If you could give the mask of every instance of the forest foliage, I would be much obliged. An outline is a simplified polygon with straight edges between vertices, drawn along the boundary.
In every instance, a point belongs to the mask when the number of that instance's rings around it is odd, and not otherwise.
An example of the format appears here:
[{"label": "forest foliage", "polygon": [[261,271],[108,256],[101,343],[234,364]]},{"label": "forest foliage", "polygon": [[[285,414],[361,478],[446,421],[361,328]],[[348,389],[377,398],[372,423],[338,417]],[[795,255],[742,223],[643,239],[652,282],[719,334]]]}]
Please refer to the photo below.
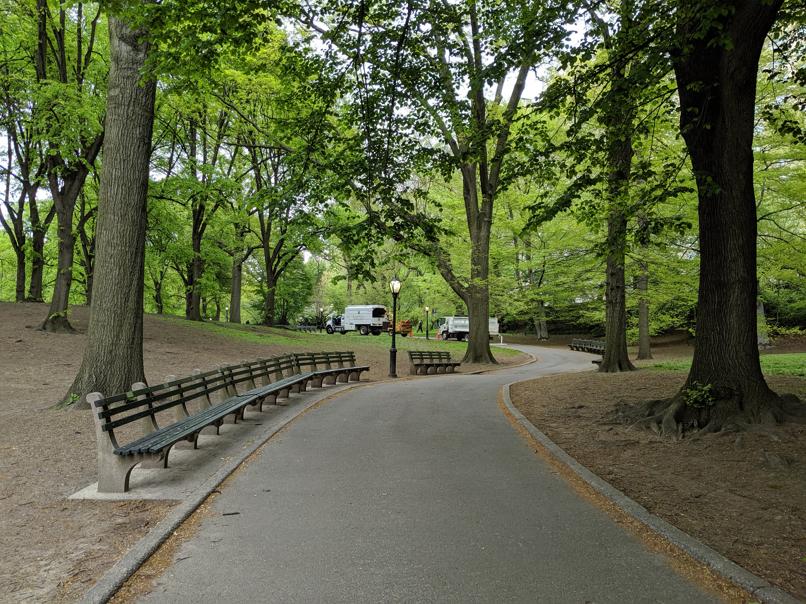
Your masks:
[{"label": "forest foliage", "polygon": [[[292,3],[129,3],[124,9],[149,22],[155,42],[149,71],[158,83],[149,193],[145,275],[145,310],[193,319],[275,324],[309,323],[356,303],[390,304],[388,282],[395,274],[402,280],[401,315],[419,323],[427,305],[439,316],[467,313],[468,295],[484,281],[491,316],[497,316],[506,331],[604,333],[608,213],[607,116],[626,108],[608,106],[608,53],[599,18],[615,32],[621,3],[547,4],[539,11],[526,3],[329,3]],[[106,81],[109,67],[108,12],[121,6],[63,0],[13,0],[0,7],[0,175],[2,179],[0,299],[50,301],[66,270],[72,278],[65,309],[91,301],[99,183],[104,165],[103,136]],[[669,51],[647,41],[629,76],[643,81],[633,99],[631,187],[618,201],[625,217],[625,283],[629,340],[637,341],[639,300],[648,303],[651,334],[695,329],[699,259],[696,185],[679,127],[679,111]],[[757,210],[759,296],[773,333],[806,326],[806,167],[803,52],[794,20],[770,37],[759,70],[754,145]],[[474,223],[484,216],[468,212],[468,167],[489,164],[478,190],[489,197],[489,274],[475,274]],[[647,20],[640,39],[658,41],[669,22]],[[479,35],[468,38],[462,29],[468,14],[478,21]]]}]

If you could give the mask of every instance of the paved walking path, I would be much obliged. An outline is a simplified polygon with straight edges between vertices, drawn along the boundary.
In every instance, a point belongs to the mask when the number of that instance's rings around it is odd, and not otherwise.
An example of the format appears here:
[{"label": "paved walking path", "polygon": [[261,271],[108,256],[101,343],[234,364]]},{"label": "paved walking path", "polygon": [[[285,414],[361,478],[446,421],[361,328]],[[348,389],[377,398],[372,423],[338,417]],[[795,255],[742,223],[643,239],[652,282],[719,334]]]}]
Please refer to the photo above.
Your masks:
[{"label": "paved walking path", "polygon": [[521,347],[540,357],[539,363],[485,375],[453,375],[377,384],[354,390],[305,415],[274,441],[220,493],[196,535],[180,547],[174,565],[161,577],[147,602],[597,602],[707,602],[713,598],[675,573],[663,557],[653,553],[577,494],[527,447],[498,408],[496,398],[501,385],[539,375],[590,368],[591,355],[545,348]]}]

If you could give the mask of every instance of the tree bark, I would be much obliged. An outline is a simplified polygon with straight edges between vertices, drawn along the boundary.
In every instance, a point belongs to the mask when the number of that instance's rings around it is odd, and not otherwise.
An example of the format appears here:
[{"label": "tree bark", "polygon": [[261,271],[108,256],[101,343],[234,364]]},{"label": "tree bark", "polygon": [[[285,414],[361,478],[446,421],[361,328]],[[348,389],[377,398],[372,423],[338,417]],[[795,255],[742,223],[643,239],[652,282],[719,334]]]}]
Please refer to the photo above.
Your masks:
[{"label": "tree bark", "polygon": [[243,263],[236,255],[233,259],[232,270],[232,280],[230,294],[230,299],[229,316],[228,321],[231,323],[241,323],[241,303],[242,289]]},{"label": "tree bark", "polygon": [[625,50],[621,41],[630,38],[632,26],[632,3],[623,0],[620,7],[620,28],[613,43],[607,42],[608,48],[613,52],[610,84],[606,100],[604,116],[608,171],[607,184],[607,246],[606,267],[605,352],[599,368],[599,372],[618,372],[636,369],[629,360],[626,335],[626,304],[625,269],[628,210],[628,198],[632,166],[635,94],[628,79],[629,59],[623,54]]},{"label": "tree bark", "polygon": [[67,315],[72,278],[75,239],[72,229],[72,217],[74,205],[63,201],[57,202],[54,195],[54,201],[57,205],[57,226],[58,248],[57,270],[53,292],[47,317],[39,328],[44,331],[70,333],[75,331],[69,321]]},{"label": "tree bark", "polygon": [[193,258],[190,264],[188,272],[188,289],[186,315],[187,320],[202,321],[201,304],[201,279],[203,275],[204,265],[201,255],[201,237],[197,238],[194,233],[193,242]]},{"label": "tree bark", "polygon": [[31,269],[27,300],[33,302],[43,302],[43,281],[45,261],[44,254],[44,249],[47,232],[55,214],[54,210],[50,211],[45,221],[40,222],[36,199],[29,199],[29,216],[31,223]]},{"label": "tree bark", "polygon": [[468,344],[463,363],[474,363],[493,364],[497,362],[491,352],[489,338],[489,248],[493,202],[491,197],[488,201],[482,203],[475,220],[468,220],[471,240],[471,256],[470,281],[466,290],[465,302],[467,306],[469,321]]},{"label": "tree bark", "polygon": [[87,306],[91,304],[93,285],[96,238],[93,225],[92,229],[90,222],[96,212],[95,208],[87,209],[86,201],[86,197],[83,192],[79,195],[81,200],[80,207],[80,215],[77,229],[79,237],[81,254],[80,258],[82,267],[84,271],[84,292]]},{"label": "tree bark", "polygon": [[[688,149],[697,181],[700,236],[700,271],[694,358],[688,378],[679,394],[657,419],[664,433],[693,428],[714,432],[728,425],[785,420],[787,404],[770,390],[761,371],[757,342],[756,310],[757,290],[756,259],[757,222],[753,178],[753,130],[758,63],[764,40],[775,20],[782,1],[743,0],[738,2],[717,1],[705,3],[689,1],[682,3],[678,31],[681,52],[673,58],[681,109],[680,128]],[[710,402],[696,407],[686,403],[689,393],[708,388]],[[713,11],[717,5],[730,10]]]},{"label": "tree bark", "polygon": [[111,15],[109,21],[111,55],[106,122],[107,142],[100,190],[97,229],[97,249],[94,298],[92,303],[87,343],[79,372],[65,399],[83,406],[86,394],[93,391],[109,394],[127,390],[133,382],[145,381],[143,365],[143,294],[147,196],[156,86],[154,81],[141,82],[148,50],[144,31],[134,31]]},{"label": "tree bark", "polygon": [[264,301],[264,311],[263,324],[269,326],[273,326],[275,321],[276,299],[276,283],[274,273],[270,266],[266,272],[266,295]]},{"label": "tree bark", "polygon": [[599,368],[599,372],[616,372],[633,370],[634,368],[628,357],[626,334],[626,307],[625,276],[626,216],[619,208],[611,210],[608,220],[608,248],[606,264],[607,281],[606,286],[606,324],[605,353]]}]

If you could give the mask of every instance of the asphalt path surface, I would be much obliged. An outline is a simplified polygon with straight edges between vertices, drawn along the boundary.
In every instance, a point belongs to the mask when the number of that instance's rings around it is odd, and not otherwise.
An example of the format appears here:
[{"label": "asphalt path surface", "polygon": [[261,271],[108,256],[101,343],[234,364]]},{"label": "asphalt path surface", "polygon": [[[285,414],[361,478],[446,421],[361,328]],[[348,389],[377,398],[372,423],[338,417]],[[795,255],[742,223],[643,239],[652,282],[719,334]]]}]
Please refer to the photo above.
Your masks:
[{"label": "asphalt path surface", "polygon": [[146,602],[672,602],[709,602],[715,598],[676,573],[663,556],[652,552],[593,505],[582,498],[526,445],[496,405],[501,385],[552,373],[591,369],[592,355],[554,349],[522,346],[540,359],[538,363],[483,375],[448,375],[374,384],[348,392],[303,416],[277,437],[225,487],[195,535],[178,549],[173,566],[161,576]]}]

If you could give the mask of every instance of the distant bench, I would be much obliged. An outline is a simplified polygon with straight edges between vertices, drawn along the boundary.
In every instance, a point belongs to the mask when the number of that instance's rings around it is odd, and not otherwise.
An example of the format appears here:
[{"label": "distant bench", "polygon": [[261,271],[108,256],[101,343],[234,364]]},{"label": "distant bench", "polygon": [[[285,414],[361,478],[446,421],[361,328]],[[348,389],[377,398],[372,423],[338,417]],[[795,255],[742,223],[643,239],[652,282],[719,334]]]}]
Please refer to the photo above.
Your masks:
[{"label": "distant bench", "polygon": [[[324,352],[291,354],[228,366],[178,379],[149,387],[142,383],[133,384],[132,391],[107,397],[97,392],[87,395],[96,428],[99,492],[127,492],[132,469],[141,462],[146,467],[168,467],[168,454],[174,445],[183,441],[192,443],[195,450],[201,430],[212,426],[217,434],[226,417],[231,416],[234,423],[243,418],[247,406],[251,406],[262,412],[264,402],[277,403],[277,398],[288,398],[291,392],[303,392],[308,386],[321,387],[327,382],[360,381],[361,373],[369,370],[369,366],[357,366],[354,352]],[[120,432],[135,429],[138,422],[144,435],[121,445]],[[157,416],[164,411],[173,411],[174,421],[166,423],[166,415]],[[199,410],[191,413],[190,404]]]},{"label": "distant bench", "polygon": [[445,351],[422,351],[408,350],[411,375],[418,375],[440,373],[453,373],[456,367],[460,366],[462,362],[453,361],[449,352]]},{"label": "distant bench", "polygon": [[573,339],[569,345],[572,350],[580,351],[604,355],[605,351],[605,341],[595,340]]},{"label": "distant bench", "polygon": [[[605,341],[595,340],[573,339],[569,345],[570,349],[597,354],[605,355]],[[602,361],[601,359],[596,359],[591,362],[600,366]]]}]

